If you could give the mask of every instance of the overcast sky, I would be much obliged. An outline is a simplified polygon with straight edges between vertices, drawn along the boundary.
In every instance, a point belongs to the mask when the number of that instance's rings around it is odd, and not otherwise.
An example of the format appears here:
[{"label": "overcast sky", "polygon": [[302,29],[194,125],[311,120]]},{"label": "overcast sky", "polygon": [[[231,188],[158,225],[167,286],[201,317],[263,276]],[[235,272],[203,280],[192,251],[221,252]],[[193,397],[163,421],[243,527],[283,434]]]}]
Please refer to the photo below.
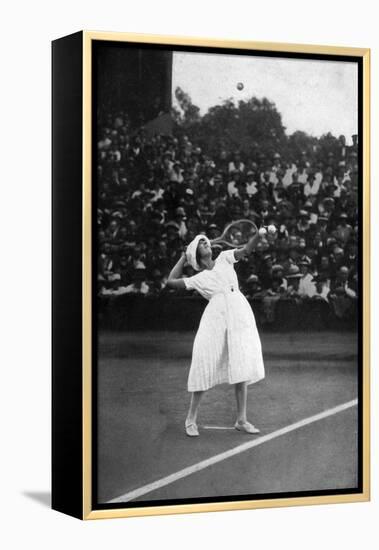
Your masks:
[{"label": "overcast sky", "polygon": [[[245,99],[255,96],[259,98],[265,97],[274,102],[282,116],[282,120],[288,134],[301,129],[315,136],[319,136],[329,131],[338,136],[342,134],[346,136],[348,143],[351,143],[351,135],[357,133],[358,121],[357,91],[358,74],[357,63],[272,58],[210,54],[174,53],[173,70],[173,91],[178,85],[191,96],[193,103],[200,107],[202,115],[210,107],[220,103],[226,98]],[[236,87],[239,82],[244,83],[244,90],[238,91]]]}]

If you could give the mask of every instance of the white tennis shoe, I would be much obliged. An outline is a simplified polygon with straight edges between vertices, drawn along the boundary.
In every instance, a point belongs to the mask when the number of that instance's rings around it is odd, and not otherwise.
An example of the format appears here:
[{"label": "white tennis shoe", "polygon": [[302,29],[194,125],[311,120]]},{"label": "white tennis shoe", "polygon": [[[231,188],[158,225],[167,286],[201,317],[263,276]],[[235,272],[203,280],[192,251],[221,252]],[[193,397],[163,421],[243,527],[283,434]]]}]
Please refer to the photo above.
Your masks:
[{"label": "white tennis shoe", "polygon": [[245,421],[247,422],[239,423],[241,422],[236,422],[234,427],[239,431],[243,431],[250,434],[259,434],[260,432],[261,431],[249,422]]},{"label": "white tennis shoe", "polygon": [[185,428],[187,436],[192,437],[200,436],[199,435],[199,433],[197,425],[195,422],[186,422],[185,424]]}]

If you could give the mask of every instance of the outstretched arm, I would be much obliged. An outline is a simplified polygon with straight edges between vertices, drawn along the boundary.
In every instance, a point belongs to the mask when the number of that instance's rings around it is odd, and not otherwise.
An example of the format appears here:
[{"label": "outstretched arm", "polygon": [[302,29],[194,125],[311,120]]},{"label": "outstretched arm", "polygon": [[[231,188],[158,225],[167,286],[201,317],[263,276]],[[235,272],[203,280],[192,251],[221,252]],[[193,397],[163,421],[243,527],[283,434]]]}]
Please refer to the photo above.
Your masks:
[{"label": "outstretched arm", "polygon": [[258,230],[249,240],[243,248],[237,249],[234,250],[234,255],[237,261],[244,257],[249,256],[253,251],[254,250],[259,239],[259,235]]},{"label": "outstretched arm", "polygon": [[183,270],[186,260],[185,251],[183,253],[178,261],[171,271],[168,278],[167,282],[167,286],[171,288],[177,288],[175,289],[185,288],[185,284],[182,277]]}]

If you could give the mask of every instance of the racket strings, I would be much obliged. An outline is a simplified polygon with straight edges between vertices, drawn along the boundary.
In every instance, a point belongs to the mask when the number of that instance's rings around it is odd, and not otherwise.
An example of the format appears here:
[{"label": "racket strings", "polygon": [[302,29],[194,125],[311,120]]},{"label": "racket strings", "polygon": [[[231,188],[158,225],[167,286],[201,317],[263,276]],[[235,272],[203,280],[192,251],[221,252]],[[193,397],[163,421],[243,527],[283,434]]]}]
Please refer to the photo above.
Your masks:
[{"label": "racket strings", "polygon": [[230,224],[225,228],[223,234],[215,241],[231,246],[235,247],[242,246],[247,243],[252,236],[257,232],[257,228],[255,224],[249,220],[238,220]]}]

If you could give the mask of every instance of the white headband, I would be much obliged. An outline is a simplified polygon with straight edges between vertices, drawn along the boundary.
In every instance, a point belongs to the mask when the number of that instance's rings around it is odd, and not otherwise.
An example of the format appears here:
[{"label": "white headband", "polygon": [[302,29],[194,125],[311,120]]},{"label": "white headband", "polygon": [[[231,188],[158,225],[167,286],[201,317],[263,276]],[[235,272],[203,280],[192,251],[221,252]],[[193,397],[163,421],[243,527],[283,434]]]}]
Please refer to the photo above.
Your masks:
[{"label": "white headband", "polygon": [[196,259],[196,255],[198,244],[200,240],[204,239],[209,245],[210,246],[211,244],[209,240],[205,235],[201,234],[199,234],[193,239],[187,247],[186,251],[186,255],[187,261],[195,270],[200,271],[201,267],[198,264]]}]

